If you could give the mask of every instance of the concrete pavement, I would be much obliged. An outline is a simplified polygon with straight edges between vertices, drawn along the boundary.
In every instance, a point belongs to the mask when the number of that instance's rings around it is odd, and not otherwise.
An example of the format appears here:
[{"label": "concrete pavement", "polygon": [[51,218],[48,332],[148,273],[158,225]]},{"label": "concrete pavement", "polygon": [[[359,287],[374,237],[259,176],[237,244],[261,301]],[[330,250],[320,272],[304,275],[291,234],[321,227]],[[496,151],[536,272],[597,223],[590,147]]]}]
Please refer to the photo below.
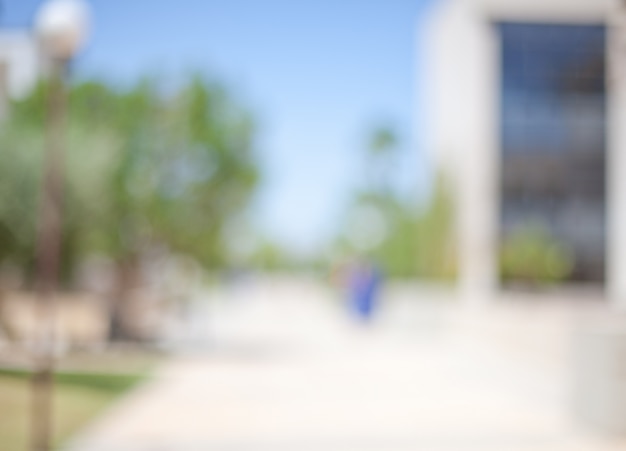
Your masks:
[{"label": "concrete pavement", "polygon": [[[211,346],[178,355],[157,372],[154,379],[121,401],[72,442],[71,451],[198,451],[202,450],[247,451],[317,450],[340,451],[468,450],[604,451],[626,449],[626,442],[599,437],[577,425],[569,415],[566,339],[573,320],[568,308],[544,309],[543,315],[526,307],[497,309],[480,313],[460,312],[433,293],[415,298],[413,290],[393,294],[377,323],[363,328],[349,320],[325,289],[313,284],[280,282],[253,286],[233,298],[195,317],[196,343],[204,329]],[[536,349],[536,339],[544,344]]]}]

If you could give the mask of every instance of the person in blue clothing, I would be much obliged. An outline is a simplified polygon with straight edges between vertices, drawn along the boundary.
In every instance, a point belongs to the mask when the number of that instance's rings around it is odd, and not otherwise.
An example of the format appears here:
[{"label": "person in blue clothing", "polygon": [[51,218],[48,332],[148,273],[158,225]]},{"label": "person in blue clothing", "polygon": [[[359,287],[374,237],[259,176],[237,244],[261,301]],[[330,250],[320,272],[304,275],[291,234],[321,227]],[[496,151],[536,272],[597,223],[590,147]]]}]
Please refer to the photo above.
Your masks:
[{"label": "person in blue clothing", "polygon": [[351,306],[354,313],[358,318],[364,321],[368,321],[372,318],[377,306],[377,299],[382,277],[378,269],[371,263],[368,262],[357,265],[354,269],[352,274],[350,286],[351,290]]}]

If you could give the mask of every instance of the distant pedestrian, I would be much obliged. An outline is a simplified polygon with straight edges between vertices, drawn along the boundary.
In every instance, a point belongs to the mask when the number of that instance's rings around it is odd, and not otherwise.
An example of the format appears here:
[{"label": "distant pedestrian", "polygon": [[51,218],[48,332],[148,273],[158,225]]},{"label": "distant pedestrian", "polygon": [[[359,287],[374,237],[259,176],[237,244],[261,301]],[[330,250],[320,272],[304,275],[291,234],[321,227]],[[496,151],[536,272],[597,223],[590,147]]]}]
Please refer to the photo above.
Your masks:
[{"label": "distant pedestrian", "polygon": [[350,280],[350,306],[352,310],[360,320],[368,321],[372,318],[377,306],[377,300],[381,282],[381,275],[378,269],[372,263],[360,263],[353,269]]}]

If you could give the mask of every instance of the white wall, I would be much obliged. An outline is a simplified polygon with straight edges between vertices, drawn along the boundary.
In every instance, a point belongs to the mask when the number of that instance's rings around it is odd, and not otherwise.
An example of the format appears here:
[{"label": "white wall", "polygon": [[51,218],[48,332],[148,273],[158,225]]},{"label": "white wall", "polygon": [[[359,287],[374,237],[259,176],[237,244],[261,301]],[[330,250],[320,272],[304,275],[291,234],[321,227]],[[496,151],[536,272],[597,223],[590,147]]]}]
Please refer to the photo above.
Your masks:
[{"label": "white wall", "polygon": [[[17,99],[21,98],[28,94],[35,85],[37,81],[39,72],[39,56],[35,40],[29,33],[18,31],[4,31],[0,33],[0,60],[6,64],[7,72],[7,92],[10,98]],[[0,99],[0,111],[6,111],[6,105],[2,105],[7,99]]]}]

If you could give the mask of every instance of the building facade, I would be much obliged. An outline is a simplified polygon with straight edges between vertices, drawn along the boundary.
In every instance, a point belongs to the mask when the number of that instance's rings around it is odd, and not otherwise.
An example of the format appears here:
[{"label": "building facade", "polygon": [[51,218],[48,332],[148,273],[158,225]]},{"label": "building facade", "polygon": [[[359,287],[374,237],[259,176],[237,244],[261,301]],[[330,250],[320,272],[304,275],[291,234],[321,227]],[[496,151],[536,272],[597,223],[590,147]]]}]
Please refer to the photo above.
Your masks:
[{"label": "building facade", "polygon": [[500,287],[499,256],[501,244],[510,234],[536,223],[570,250],[573,256],[572,276],[575,280],[604,283],[616,306],[626,306],[626,111],[626,4],[618,0],[440,0],[432,6],[421,41],[425,44],[425,70],[426,126],[429,148],[437,165],[452,181],[456,196],[459,261],[459,288],[469,302],[486,302]]},{"label": "building facade", "polygon": [[28,94],[36,84],[42,67],[39,49],[36,40],[32,34],[24,31],[10,30],[0,31],[0,120],[8,114],[8,107],[10,99],[19,99]]}]

